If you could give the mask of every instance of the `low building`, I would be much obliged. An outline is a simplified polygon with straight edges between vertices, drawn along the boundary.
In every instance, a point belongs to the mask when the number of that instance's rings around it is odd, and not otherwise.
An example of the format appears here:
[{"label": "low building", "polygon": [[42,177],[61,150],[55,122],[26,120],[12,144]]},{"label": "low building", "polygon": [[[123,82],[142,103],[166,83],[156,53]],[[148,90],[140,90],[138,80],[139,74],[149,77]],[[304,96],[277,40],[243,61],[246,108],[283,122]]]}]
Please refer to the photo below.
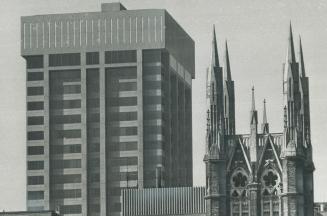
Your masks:
[{"label": "low building", "polygon": [[122,216],[134,216],[145,215],[149,216],[160,215],[168,215],[172,216],[177,215],[182,216],[180,215],[205,216],[205,204],[204,200],[205,192],[205,187],[178,187],[176,188],[157,188],[135,189],[129,189],[123,190],[122,197]]},{"label": "low building", "polygon": [[314,206],[314,215],[317,216],[327,216],[327,202],[317,202],[319,203],[315,203]]},{"label": "low building", "polygon": [[11,211],[7,212],[3,211],[4,212],[0,212],[0,216],[59,216],[59,214],[57,212],[53,211]]}]

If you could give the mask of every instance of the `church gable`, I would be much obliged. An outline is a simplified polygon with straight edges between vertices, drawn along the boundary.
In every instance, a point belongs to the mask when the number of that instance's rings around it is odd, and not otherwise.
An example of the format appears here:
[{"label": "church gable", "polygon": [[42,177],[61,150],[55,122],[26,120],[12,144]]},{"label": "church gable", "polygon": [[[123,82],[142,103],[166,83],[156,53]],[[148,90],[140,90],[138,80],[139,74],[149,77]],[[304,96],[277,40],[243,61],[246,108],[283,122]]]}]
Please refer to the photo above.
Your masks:
[{"label": "church gable", "polygon": [[282,168],[280,160],[272,139],[270,135],[269,134],[265,140],[265,142],[263,148],[261,152],[261,156],[259,157],[258,166],[258,173],[261,173],[265,168],[270,167],[275,169],[279,171],[280,173],[282,170]]},{"label": "church gable", "polygon": [[245,149],[242,143],[242,142],[241,138],[234,142],[234,147],[233,145],[232,149],[229,159],[230,157],[227,167],[227,171],[230,173],[237,168],[241,167],[249,173],[251,173],[251,169],[248,157]]}]

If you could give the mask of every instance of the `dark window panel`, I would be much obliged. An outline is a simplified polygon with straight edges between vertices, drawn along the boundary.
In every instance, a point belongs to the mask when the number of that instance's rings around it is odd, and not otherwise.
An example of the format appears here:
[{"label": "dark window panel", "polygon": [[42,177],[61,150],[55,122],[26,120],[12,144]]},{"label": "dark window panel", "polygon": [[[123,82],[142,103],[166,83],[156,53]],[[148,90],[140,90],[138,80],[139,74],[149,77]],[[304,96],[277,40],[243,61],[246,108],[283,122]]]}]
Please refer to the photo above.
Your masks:
[{"label": "dark window panel", "polygon": [[66,82],[77,82],[81,81],[81,75],[80,70],[76,69],[72,70],[51,70],[50,73],[50,79],[51,81],[50,86],[50,90],[58,85],[60,86],[64,85],[61,83]]},{"label": "dark window panel", "polygon": [[98,143],[89,143],[88,147],[88,151],[91,152],[100,152],[100,144]]},{"label": "dark window panel", "polygon": [[115,135],[117,136],[118,135],[122,136],[137,135],[137,127],[111,127],[110,130],[111,134],[115,136]]},{"label": "dark window panel", "polygon": [[81,121],[81,115],[75,114],[77,115],[59,115],[51,116],[51,123],[58,124],[63,124],[80,123]]},{"label": "dark window panel", "polygon": [[162,126],[156,126],[152,125],[154,126],[144,126],[144,134],[160,134],[162,131]]},{"label": "dark window panel", "polygon": [[100,165],[100,159],[98,158],[93,158],[95,159],[90,159],[88,162],[88,166],[95,168],[93,167],[99,167]]},{"label": "dark window panel", "polygon": [[70,130],[59,130],[55,132],[54,132],[56,136],[54,137],[59,138],[81,138],[81,130],[79,129],[74,129]]},{"label": "dark window panel", "polygon": [[138,172],[113,172],[115,173],[111,173],[111,177],[110,179],[114,181],[120,181],[137,180],[138,178]]},{"label": "dark window panel", "polygon": [[137,142],[112,142],[110,146],[109,145],[109,150],[116,151],[124,151],[137,150]]},{"label": "dark window panel", "polygon": [[80,53],[66,53],[64,54],[50,54],[49,57],[49,66],[69,66],[80,65]]},{"label": "dark window panel", "polygon": [[27,181],[28,185],[40,185],[44,184],[44,176],[28,176],[28,177]]},{"label": "dark window panel", "polygon": [[27,122],[28,125],[43,125],[44,123],[44,117],[42,116],[35,116],[31,117],[28,117]]},{"label": "dark window panel", "polygon": [[44,154],[44,147],[42,146],[29,146],[27,150],[28,155],[40,155]]},{"label": "dark window panel", "polygon": [[79,85],[64,85],[63,88],[63,94],[74,94],[81,93],[81,86]]},{"label": "dark window panel", "polygon": [[57,184],[74,183],[81,183],[81,175],[79,174],[67,174],[65,175],[53,175],[51,176],[53,183]]},{"label": "dark window panel", "polygon": [[26,65],[28,69],[39,68],[43,68],[43,56],[41,55],[35,55],[33,56],[25,56],[26,61]]},{"label": "dark window panel", "polygon": [[87,52],[86,55],[86,64],[89,65],[99,64],[99,52]]},{"label": "dark window panel", "polygon": [[44,94],[44,90],[43,87],[28,87],[27,90],[27,96],[42,95]]},{"label": "dark window panel", "polygon": [[88,113],[87,117],[87,121],[90,122],[99,122],[100,120],[100,114],[98,113]]},{"label": "dark window panel", "polygon": [[60,206],[60,213],[63,214],[78,214],[82,212],[82,208],[81,205],[64,205]]},{"label": "dark window panel", "polygon": [[67,189],[65,190],[56,190],[52,191],[52,197],[56,199],[73,198],[80,198],[81,196],[81,189]]},{"label": "dark window panel", "polygon": [[80,99],[76,99],[74,100],[51,100],[50,103],[50,108],[53,109],[68,109],[81,108],[81,101]]},{"label": "dark window panel", "polygon": [[79,144],[72,144],[68,145],[52,145],[50,146],[50,150],[51,154],[60,154],[64,153],[68,154],[73,153],[81,153],[81,145]]},{"label": "dark window panel", "polygon": [[143,69],[143,77],[149,75],[156,75],[161,74],[162,70],[161,66],[144,66]]},{"label": "dark window panel", "polygon": [[109,51],[105,52],[105,62],[106,64],[119,63],[125,63],[136,62],[137,58],[136,57],[136,50],[123,50],[121,51]]},{"label": "dark window panel", "polygon": [[109,117],[110,121],[128,121],[137,120],[137,112],[118,112],[116,113],[111,113]]},{"label": "dark window panel", "polygon": [[44,108],[44,103],[42,102],[28,102],[27,105],[27,110],[31,111],[36,110],[43,110]]},{"label": "dark window panel", "polygon": [[28,161],[28,162],[27,166],[28,170],[40,170],[44,169],[44,161]]},{"label": "dark window panel", "polygon": [[144,105],[155,104],[161,104],[162,102],[162,97],[160,96],[146,96],[142,99],[144,99]]},{"label": "dark window panel", "polygon": [[135,82],[122,82],[124,83],[119,83],[118,90],[119,91],[136,91],[137,89],[137,83]]},{"label": "dark window panel", "polygon": [[143,84],[143,88],[146,89],[161,89],[162,85],[161,81],[144,81]]},{"label": "dark window panel", "polygon": [[111,97],[110,99],[109,97],[109,102],[110,106],[133,106],[137,105],[137,97]]},{"label": "dark window panel", "polygon": [[68,160],[53,160],[51,161],[53,169],[54,167],[54,169],[58,169],[75,168],[81,168],[81,160],[79,159],[70,159],[72,160],[66,159]]},{"label": "dark window panel", "polygon": [[137,165],[138,163],[138,158],[136,157],[121,157],[117,158],[112,158],[108,160],[110,160],[109,163],[113,166],[122,166],[133,165]]},{"label": "dark window panel", "polygon": [[28,191],[27,198],[29,200],[39,200],[44,199],[44,191]]},{"label": "dark window panel", "polygon": [[37,81],[44,80],[44,76],[43,72],[28,72],[27,75],[27,81]]},{"label": "dark window panel", "polygon": [[27,133],[27,139],[30,140],[43,140],[44,138],[44,132],[42,131],[31,131]]},{"label": "dark window panel", "polygon": [[[106,74],[107,72],[106,78],[108,79],[107,82],[108,82],[112,85],[113,81],[115,83],[118,83],[118,79],[136,79],[137,77],[137,71],[136,67],[122,67],[116,68],[116,67],[114,68],[106,68]],[[117,89],[117,87],[113,87],[115,88],[116,91]],[[109,88],[111,87],[110,85]]]},{"label": "dark window panel", "polygon": [[145,64],[146,63],[161,62],[161,50],[150,49],[152,50],[143,50],[142,56],[143,54],[142,60]]},{"label": "dark window panel", "polygon": [[145,112],[143,118],[144,116],[144,120],[157,119],[161,119],[162,117],[162,113],[159,111],[147,111],[149,112]]}]

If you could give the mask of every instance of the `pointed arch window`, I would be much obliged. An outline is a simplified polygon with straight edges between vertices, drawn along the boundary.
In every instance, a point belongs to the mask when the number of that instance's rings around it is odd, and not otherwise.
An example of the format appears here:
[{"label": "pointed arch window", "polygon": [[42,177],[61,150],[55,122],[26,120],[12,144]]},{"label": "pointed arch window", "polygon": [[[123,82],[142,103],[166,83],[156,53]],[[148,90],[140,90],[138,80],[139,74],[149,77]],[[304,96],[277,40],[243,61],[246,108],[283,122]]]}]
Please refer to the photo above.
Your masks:
[{"label": "pointed arch window", "polygon": [[244,169],[242,168],[237,168],[233,173],[231,176],[230,181],[231,189],[230,196],[230,200],[231,216],[238,216],[240,215],[245,216],[249,216],[249,212],[248,197],[247,187],[249,179],[248,175]]},{"label": "pointed arch window", "polygon": [[267,168],[267,169],[263,171],[261,178],[261,186],[262,184],[261,192],[262,196],[261,207],[262,215],[265,216],[279,216],[281,204],[280,196],[281,192],[281,181],[279,173],[274,169],[272,168]]}]

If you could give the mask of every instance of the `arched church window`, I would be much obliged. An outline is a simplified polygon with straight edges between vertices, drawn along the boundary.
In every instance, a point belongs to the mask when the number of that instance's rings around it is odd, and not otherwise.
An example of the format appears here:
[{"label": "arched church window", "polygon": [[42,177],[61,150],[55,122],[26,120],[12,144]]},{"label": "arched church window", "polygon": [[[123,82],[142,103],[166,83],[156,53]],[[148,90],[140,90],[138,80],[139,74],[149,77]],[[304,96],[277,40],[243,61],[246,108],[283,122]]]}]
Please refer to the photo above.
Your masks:
[{"label": "arched church window", "polygon": [[265,216],[278,216],[280,211],[280,197],[279,195],[281,191],[280,182],[281,182],[280,177],[278,173],[275,169],[271,168],[267,168],[262,174],[261,179],[262,190],[261,188],[262,194],[262,202],[261,200],[262,208],[262,215]]},{"label": "arched church window", "polygon": [[231,190],[230,196],[231,214],[233,216],[240,215],[245,216],[249,216],[248,198],[247,195],[248,176],[246,172],[243,168],[237,168],[233,173],[231,176],[230,180]]}]

